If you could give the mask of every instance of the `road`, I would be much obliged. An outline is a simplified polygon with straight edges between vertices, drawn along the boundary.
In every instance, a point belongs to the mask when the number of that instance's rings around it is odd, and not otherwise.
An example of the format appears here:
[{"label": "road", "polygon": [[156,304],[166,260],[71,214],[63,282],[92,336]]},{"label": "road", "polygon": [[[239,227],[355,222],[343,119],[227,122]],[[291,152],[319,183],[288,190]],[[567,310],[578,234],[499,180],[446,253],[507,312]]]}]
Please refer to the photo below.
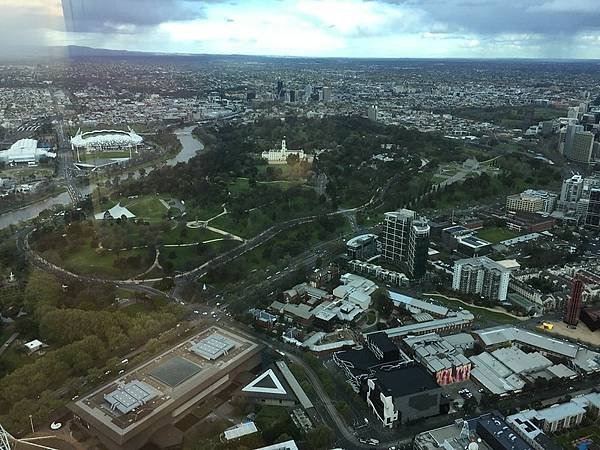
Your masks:
[{"label": "road", "polygon": [[63,178],[68,192],[74,205],[83,199],[83,195],[77,186],[76,186],[74,174],[75,168],[73,164],[73,156],[71,148],[68,141],[64,136],[63,123],[61,119],[56,126],[56,131],[58,142],[58,147],[57,152],[59,168],[58,169],[59,176]]}]

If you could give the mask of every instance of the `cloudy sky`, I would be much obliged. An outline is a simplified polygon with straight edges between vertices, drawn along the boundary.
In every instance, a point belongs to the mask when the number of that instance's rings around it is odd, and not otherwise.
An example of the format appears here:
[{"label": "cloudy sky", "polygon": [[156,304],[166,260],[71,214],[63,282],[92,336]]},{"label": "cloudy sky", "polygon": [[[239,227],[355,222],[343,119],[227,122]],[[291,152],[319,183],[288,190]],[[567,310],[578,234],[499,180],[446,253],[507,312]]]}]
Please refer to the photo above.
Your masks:
[{"label": "cloudy sky", "polygon": [[528,57],[551,58],[600,58],[600,0],[257,0],[0,0],[0,40],[5,49],[25,45],[55,45],[74,44],[105,48],[165,52],[311,56],[381,57]]}]

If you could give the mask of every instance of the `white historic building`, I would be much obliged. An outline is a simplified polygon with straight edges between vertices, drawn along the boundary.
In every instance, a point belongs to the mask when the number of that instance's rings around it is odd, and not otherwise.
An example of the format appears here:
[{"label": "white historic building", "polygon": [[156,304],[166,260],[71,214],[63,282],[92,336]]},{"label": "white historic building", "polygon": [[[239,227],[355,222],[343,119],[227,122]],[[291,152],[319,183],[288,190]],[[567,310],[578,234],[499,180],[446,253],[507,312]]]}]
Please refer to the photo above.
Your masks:
[{"label": "white historic building", "polygon": [[287,164],[287,158],[293,155],[298,156],[299,160],[308,162],[312,164],[313,157],[305,154],[304,150],[291,150],[287,148],[285,138],[281,142],[281,149],[271,149],[267,151],[262,152],[262,158],[267,160],[268,164]]}]

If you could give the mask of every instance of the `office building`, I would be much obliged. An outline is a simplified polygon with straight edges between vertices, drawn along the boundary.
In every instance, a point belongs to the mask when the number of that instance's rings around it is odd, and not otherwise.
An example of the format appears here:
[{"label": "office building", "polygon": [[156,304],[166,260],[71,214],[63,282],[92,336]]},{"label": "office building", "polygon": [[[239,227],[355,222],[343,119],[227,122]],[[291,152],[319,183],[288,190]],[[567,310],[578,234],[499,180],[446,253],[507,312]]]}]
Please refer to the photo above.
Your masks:
[{"label": "office building", "polygon": [[569,107],[567,113],[567,118],[572,119],[578,119],[579,109],[576,105],[575,107]]},{"label": "office building", "polygon": [[589,192],[589,200],[587,204],[587,209],[586,213],[585,224],[590,227],[596,228],[600,228],[600,188],[592,188]]},{"label": "office building", "polygon": [[384,427],[391,428],[395,426],[420,419],[435,416],[449,411],[449,399],[444,396],[442,388],[437,385],[433,376],[420,366],[408,366],[390,370],[375,370],[372,376],[368,378],[366,398],[368,405],[379,419]]},{"label": "office building", "polygon": [[367,111],[367,115],[368,119],[374,122],[377,122],[378,118],[378,106],[376,105],[372,105],[368,107]]},{"label": "office building", "polygon": [[582,303],[582,294],[584,286],[582,279],[577,276],[573,281],[571,294],[569,299],[566,304],[564,317],[563,320],[566,323],[571,326],[577,326],[581,309]]},{"label": "office building", "polygon": [[562,184],[560,198],[560,202],[572,203],[577,202],[581,197],[583,191],[584,183],[584,178],[580,175],[573,175],[572,177],[564,180]]},{"label": "office building", "polygon": [[[75,418],[92,436],[97,437],[103,448],[133,450],[148,446],[162,448],[182,445],[183,433],[174,425],[188,415],[198,404],[228,388],[238,375],[256,368],[261,362],[260,354],[261,346],[236,333],[217,327],[210,327],[108,383],[97,388],[68,406]],[[172,442],[165,446],[164,440],[167,435]]]},{"label": "office building", "polygon": [[322,89],[322,98],[323,102],[330,102],[332,99],[332,91],[331,87],[327,86],[324,86]]},{"label": "office building", "polygon": [[384,229],[382,235],[382,247],[383,257],[388,260],[401,265],[405,267],[407,272],[412,279],[420,279],[425,275],[426,271],[429,242],[430,227],[427,220],[423,217],[418,217],[414,211],[403,209],[399,211],[385,213]]},{"label": "office building", "polygon": [[452,288],[456,291],[466,294],[476,294],[481,296],[490,300],[505,301],[507,296],[508,287],[510,279],[510,274],[521,266],[514,260],[494,261],[487,257],[472,258],[464,259],[455,262],[454,268]]},{"label": "office building", "polygon": [[588,164],[590,163],[593,151],[594,143],[594,134],[588,131],[585,131],[583,125],[577,125],[571,124],[561,130],[559,142],[559,151],[568,159],[577,162]]},{"label": "office building", "polygon": [[545,191],[529,189],[521,193],[508,196],[506,200],[506,209],[513,212],[520,211],[536,213],[538,212],[547,213],[551,213],[555,209],[557,198],[556,194]]},{"label": "office building", "polygon": [[346,242],[346,252],[350,259],[353,260],[366,261],[377,255],[377,236],[373,234],[363,234],[355,237]]}]

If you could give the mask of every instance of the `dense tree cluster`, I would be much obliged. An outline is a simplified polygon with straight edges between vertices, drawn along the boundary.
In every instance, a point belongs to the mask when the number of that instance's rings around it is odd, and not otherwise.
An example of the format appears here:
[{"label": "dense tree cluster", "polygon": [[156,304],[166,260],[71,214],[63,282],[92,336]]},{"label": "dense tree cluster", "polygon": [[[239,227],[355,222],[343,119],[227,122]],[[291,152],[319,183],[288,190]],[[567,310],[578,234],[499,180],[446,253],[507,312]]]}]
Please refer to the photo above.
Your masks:
[{"label": "dense tree cluster", "polygon": [[63,394],[58,393],[59,387],[77,390],[83,379],[94,381],[103,374],[101,368],[132,348],[141,346],[164,330],[173,327],[181,315],[181,311],[170,305],[160,305],[145,313],[131,314],[114,306],[115,290],[109,287],[86,286],[75,283],[65,286],[51,276],[40,272],[33,272],[24,293],[24,309],[28,317],[17,320],[17,329],[23,339],[38,338],[50,347],[43,356],[33,357],[15,367],[2,363],[0,369],[0,422],[15,434],[27,430],[30,413],[36,421],[48,422],[64,403]]}]

